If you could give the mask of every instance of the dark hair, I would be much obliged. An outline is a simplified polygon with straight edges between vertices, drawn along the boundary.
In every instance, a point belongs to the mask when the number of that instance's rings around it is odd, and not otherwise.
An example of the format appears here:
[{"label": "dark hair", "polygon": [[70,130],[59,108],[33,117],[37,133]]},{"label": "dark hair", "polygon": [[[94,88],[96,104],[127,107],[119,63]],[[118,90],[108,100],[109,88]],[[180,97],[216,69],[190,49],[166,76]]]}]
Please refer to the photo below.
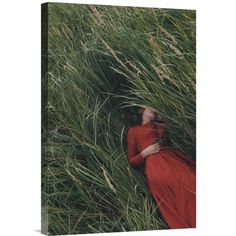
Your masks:
[{"label": "dark hair", "polygon": [[127,110],[127,111],[124,116],[124,119],[128,122],[128,126],[132,127],[133,126],[140,125],[142,122],[142,114],[141,110],[138,109],[143,109],[144,112],[144,108],[138,107],[140,106],[133,106],[131,107]]},{"label": "dark hair", "polygon": [[140,107],[138,107],[137,112],[137,123],[140,124],[142,123],[142,116],[145,109],[146,108]]}]

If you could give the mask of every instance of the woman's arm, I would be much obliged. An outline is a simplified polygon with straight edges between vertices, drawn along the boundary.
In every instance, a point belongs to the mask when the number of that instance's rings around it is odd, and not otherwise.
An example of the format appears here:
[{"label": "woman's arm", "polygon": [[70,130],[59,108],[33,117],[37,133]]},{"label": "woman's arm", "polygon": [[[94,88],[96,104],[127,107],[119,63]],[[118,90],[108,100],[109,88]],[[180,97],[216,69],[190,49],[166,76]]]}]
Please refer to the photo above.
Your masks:
[{"label": "woman's arm", "polygon": [[127,141],[127,156],[129,164],[134,167],[140,166],[145,162],[145,158],[142,154],[142,152],[138,153],[137,148],[135,141],[135,138],[131,128],[128,130]]}]

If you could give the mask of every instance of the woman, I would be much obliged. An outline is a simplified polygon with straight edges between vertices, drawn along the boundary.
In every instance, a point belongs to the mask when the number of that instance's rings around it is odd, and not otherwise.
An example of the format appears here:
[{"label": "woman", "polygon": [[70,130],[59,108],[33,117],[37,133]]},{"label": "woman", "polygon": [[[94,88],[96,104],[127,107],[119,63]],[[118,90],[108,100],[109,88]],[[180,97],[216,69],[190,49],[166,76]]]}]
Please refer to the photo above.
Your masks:
[{"label": "woman", "polygon": [[137,167],[144,166],[144,173],[147,185],[166,222],[170,228],[196,228],[196,163],[177,148],[171,147],[169,146],[167,129],[164,123],[155,122],[156,114],[153,109],[149,107],[147,108],[139,107],[139,115],[141,119],[141,123],[134,127],[129,128],[127,139],[127,156],[129,164],[133,167]]}]

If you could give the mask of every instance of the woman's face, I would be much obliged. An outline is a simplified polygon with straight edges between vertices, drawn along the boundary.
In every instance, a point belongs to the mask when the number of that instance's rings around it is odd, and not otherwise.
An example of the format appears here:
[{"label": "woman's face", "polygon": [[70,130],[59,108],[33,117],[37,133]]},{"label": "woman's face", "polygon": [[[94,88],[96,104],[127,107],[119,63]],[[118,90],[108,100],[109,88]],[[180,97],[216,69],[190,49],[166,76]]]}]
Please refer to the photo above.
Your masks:
[{"label": "woman's face", "polygon": [[147,118],[151,120],[155,118],[155,114],[153,110],[150,108],[145,108],[144,112],[143,113],[143,117]]}]

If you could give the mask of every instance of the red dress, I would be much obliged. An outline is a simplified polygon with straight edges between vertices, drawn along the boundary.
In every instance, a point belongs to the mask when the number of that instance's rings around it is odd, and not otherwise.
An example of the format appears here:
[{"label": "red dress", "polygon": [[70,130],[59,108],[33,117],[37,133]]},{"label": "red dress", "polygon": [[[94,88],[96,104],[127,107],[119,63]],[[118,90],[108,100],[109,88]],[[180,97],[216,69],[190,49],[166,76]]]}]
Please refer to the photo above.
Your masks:
[{"label": "red dress", "polygon": [[183,153],[180,149],[168,146],[167,143],[161,144],[168,147],[162,149],[157,153],[151,154],[144,159],[141,155],[141,151],[148,146],[161,139],[166,140],[167,134],[167,129],[160,124],[154,125],[150,120],[148,123],[130,128],[129,127],[127,139],[127,153],[128,161],[131,166],[136,167],[144,165],[144,174],[146,178],[146,182],[150,192],[158,205],[161,213],[169,227],[170,228],[196,228],[196,162],[191,159]]}]

